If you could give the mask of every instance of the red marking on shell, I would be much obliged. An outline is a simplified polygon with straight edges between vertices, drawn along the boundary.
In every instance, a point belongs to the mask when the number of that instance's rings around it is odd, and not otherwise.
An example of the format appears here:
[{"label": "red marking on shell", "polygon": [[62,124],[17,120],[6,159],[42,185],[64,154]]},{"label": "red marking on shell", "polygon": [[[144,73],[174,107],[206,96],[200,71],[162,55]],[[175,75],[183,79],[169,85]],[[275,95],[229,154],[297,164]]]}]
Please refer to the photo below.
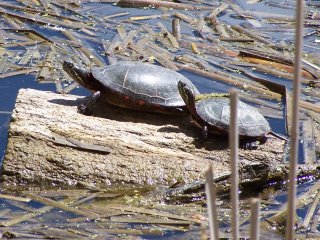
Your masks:
[{"label": "red marking on shell", "polygon": [[145,104],[145,101],[143,100],[139,100],[138,103],[140,106]]}]

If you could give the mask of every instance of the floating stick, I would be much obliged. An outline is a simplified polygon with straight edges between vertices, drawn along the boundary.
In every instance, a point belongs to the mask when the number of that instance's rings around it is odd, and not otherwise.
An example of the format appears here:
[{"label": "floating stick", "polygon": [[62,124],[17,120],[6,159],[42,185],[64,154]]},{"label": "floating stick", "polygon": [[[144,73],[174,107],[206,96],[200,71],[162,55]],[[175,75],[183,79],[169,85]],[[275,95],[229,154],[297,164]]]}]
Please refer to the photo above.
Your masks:
[{"label": "floating stick", "polygon": [[303,32],[304,12],[304,0],[296,0],[296,22],[295,51],[294,74],[293,97],[292,124],[290,138],[291,136],[290,149],[290,166],[289,179],[288,202],[288,212],[287,216],[286,237],[287,240],[295,239],[295,232],[296,206],[296,181],[297,163],[298,153],[299,121],[299,114],[300,88],[302,61]]},{"label": "floating stick", "polygon": [[238,202],[239,177],[238,174],[238,147],[239,143],[238,128],[237,116],[238,112],[238,92],[234,89],[230,89],[230,126],[229,139],[230,153],[231,175],[231,202],[232,216],[231,220],[232,234],[233,239],[239,239],[239,235]]},{"label": "floating stick", "polygon": [[176,18],[175,17],[172,21],[172,32],[173,36],[178,40],[176,41],[180,41],[181,39],[181,34],[180,19]]}]

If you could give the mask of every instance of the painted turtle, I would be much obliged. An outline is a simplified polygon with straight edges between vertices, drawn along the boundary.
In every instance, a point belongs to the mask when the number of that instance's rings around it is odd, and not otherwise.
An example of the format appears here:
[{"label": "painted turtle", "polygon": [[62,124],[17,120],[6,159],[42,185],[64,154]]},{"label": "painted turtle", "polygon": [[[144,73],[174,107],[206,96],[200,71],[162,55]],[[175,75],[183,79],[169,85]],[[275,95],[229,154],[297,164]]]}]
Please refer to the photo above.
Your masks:
[{"label": "painted turtle", "polygon": [[[191,114],[195,124],[202,129],[202,138],[206,139],[208,132],[221,135],[225,135],[229,132],[230,114],[230,101],[228,97],[205,98],[201,100],[196,101],[196,94],[188,84],[179,81],[178,88],[180,93],[187,107]],[[257,141],[261,143],[266,140],[266,134],[271,134],[281,139],[286,140],[285,138],[273,133],[267,120],[254,108],[240,101],[238,107],[238,129],[242,147],[248,149],[253,149],[257,147]]]},{"label": "painted turtle", "polygon": [[97,99],[101,97],[111,104],[118,106],[135,110],[168,113],[180,113],[185,112],[186,108],[185,103],[179,93],[177,86],[179,81],[188,84],[194,93],[198,93],[197,89],[186,77],[172,70],[146,63],[125,61],[114,64],[104,67],[94,67],[91,69],[87,69],[77,66],[70,62],[65,61],[62,68],[77,82],[84,87],[95,92],[87,106],[79,106],[79,112],[88,115],[92,114],[92,111],[95,106]]}]

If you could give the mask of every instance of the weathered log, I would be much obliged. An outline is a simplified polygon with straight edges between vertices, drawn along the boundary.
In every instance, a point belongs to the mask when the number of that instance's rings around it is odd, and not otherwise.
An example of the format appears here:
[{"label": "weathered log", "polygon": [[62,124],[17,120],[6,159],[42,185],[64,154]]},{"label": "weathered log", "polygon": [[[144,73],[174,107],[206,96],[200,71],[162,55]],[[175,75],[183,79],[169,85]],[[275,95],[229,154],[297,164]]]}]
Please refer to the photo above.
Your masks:
[{"label": "weathered log", "polygon": [[[162,114],[150,114],[122,109],[100,103],[97,107],[94,116],[85,116],[77,112],[77,106],[86,102],[87,98],[71,95],[64,95],[48,92],[29,89],[21,89],[18,95],[9,130],[8,144],[3,164],[2,179],[5,183],[40,183],[73,184],[80,182],[94,183],[100,185],[115,183],[153,184],[170,184],[177,181],[190,182],[201,179],[209,164],[213,164],[215,177],[228,174],[229,170],[229,158],[228,143],[226,137],[211,136],[209,140],[202,144],[197,138],[201,132],[192,124],[187,116],[170,116]],[[284,142],[270,136],[266,143],[259,146],[257,150],[240,150],[240,160],[247,163],[260,161],[269,164],[275,164],[281,162],[283,155]]]}]

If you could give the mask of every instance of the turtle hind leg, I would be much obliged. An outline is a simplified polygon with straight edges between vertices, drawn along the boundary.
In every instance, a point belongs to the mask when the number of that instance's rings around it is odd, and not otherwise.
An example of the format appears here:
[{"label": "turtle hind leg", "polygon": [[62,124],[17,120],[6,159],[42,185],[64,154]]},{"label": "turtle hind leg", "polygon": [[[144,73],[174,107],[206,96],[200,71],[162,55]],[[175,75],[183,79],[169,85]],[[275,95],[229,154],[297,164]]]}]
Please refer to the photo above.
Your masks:
[{"label": "turtle hind leg", "polygon": [[88,116],[92,115],[94,108],[95,110],[96,104],[98,99],[101,95],[100,91],[98,91],[94,93],[87,104],[87,105],[80,104],[82,105],[78,106],[78,112],[80,113]]},{"label": "turtle hind leg", "polygon": [[258,148],[258,145],[260,145],[260,142],[255,140],[245,139],[247,140],[241,140],[240,143],[240,148],[247,150],[254,150]]},{"label": "turtle hind leg", "polygon": [[240,140],[240,146],[242,149],[249,150],[254,150],[258,148],[258,145],[264,144],[266,142],[268,138],[265,136],[262,137],[258,139],[244,139]]}]

